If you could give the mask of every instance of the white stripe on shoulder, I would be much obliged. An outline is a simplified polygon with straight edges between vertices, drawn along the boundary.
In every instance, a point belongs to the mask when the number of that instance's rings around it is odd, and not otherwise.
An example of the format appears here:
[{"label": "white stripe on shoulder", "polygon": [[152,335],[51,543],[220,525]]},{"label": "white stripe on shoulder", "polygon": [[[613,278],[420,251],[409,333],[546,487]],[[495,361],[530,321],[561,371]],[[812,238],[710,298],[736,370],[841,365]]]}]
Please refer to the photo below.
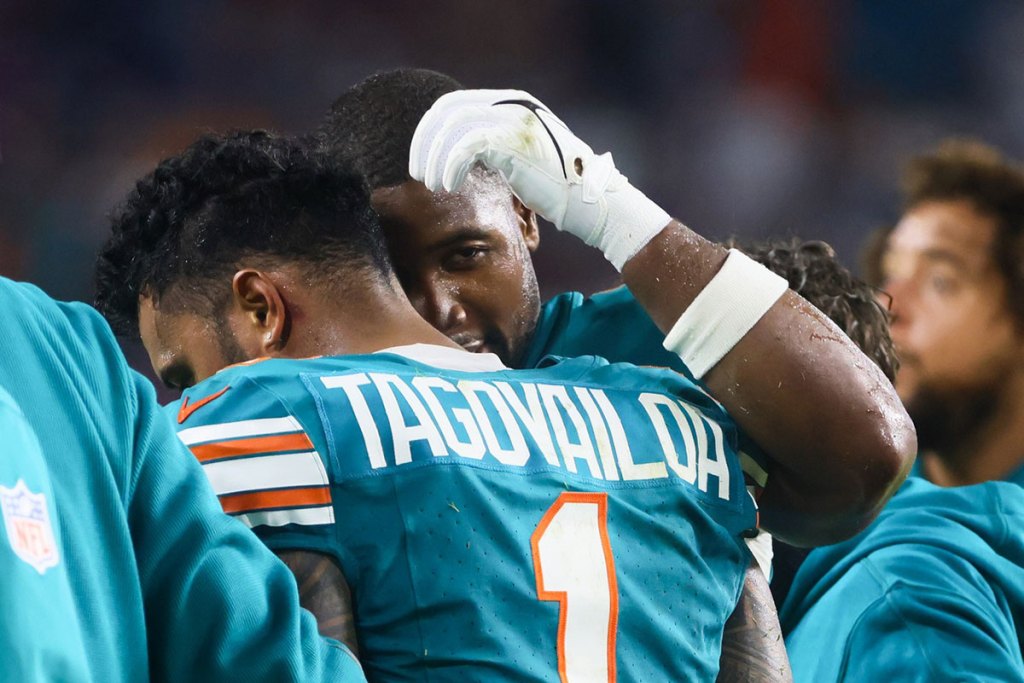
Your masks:
[{"label": "white stripe on shoulder", "polygon": [[762,467],[746,452],[739,451],[741,470],[751,477],[758,486],[764,488],[767,483],[768,477],[767,471]]},{"label": "white stripe on shoulder", "polygon": [[475,372],[494,372],[508,369],[496,355],[491,353],[473,353],[462,349],[422,343],[392,347],[375,352],[379,354],[395,354],[436,368],[460,371]]},{"label": "white stripe on shoulder", "polygon": [[258,511],[234,515],[249,527],[262,526],[268,526],[277,527],[289,524],[308,525],[318,525],[333,524],[335,520],[332,506],[318,506],[318,507],[263,511]]},{"label": "white stripe on shoulder", "polygon": [[302,427],[295,418],[289,416],[280,418],[267,418],[207,425],[185,429],[178,432],[178,437],[188,446],[209,442],[245,437],[261,436],[302,431]]},{"label": "white stripe on shoulder", "polygon": [[222,461],[214,461],[203,464],[204,470],[218,495],[222,495],[246,491],[264,490],[293,487],[324,486],[329,484],[320,456],[316,451],[266,455]]}]

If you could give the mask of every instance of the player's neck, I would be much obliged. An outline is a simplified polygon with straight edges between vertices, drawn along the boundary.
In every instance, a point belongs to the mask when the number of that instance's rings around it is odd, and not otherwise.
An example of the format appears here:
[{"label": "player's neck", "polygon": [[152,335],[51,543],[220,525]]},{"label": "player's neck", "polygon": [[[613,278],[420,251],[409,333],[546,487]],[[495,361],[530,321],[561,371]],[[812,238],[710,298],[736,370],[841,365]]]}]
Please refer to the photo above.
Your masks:
[{"label": "player's neck", "polygon": [[383,289],[378,292],[354,292],[330,302],[321,302],[300,321],[296,321],[291,337],[281,356],[295,358],[372,353],[386,348],[422,343],[461,348],[419,316],[405,297]]},{"label": "player's neck", "polygon": [[1003,479],[1024,465],[1024,372],[1018,372],[1013,381],[1009,381],[993,413],[970,434],[952,444],[933,453],[922,453],[922,465],[928,478],[938,484],[946,486],[968,485],[988,481]]}]

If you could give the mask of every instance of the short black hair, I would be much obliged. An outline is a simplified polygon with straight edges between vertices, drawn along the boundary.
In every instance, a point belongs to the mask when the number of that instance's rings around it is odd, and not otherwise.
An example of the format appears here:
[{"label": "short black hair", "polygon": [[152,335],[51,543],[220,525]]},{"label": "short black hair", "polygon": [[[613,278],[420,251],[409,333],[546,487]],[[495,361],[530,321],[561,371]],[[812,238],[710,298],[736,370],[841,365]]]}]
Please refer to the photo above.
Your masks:
[{"label": "short black hair", "polygon": [[334,102],[317,132],[319,139],[329,150],[346,156],[367,179],[371,189],[395,186],[411,180],[408,170],[409,151],[413,135],[420,120],[438,98],[447,93],[462,89],[462,85],[452,77],[429,69],[403,68],[373,75],[347,90]]},{"label": "short black hair", "polygon": [[119,334],[137,337],[140,295],[151,297],[162,306],[210,314],[230,300],[231,277],[240,259],[251,258],[269,265],[299,261],[310,268],[311,279],[328,286],[370,276],[390,278],[390,266],[378,221],[369,204],[369,192],[361,176],[342,160],[294,140],[263,130],[204,135],[181,153],[162,161],[154,171],[140,180],[112,218],[112,234],[99,255],[96,268],[96,305]]},{"label": "short black hair", "polygon": [[877,300],[878,290],[855,276],[839,262],[832,247],[823,241],[803,241],[793,237],[768,239],[760,242],[744,243],[733,240],[731,244],[788,281],[789,287],[826,315],[844,331],[866,356],[876,363],[890,381],[894,379],[899,363],[895,353],[889,327],[888,311]]}]

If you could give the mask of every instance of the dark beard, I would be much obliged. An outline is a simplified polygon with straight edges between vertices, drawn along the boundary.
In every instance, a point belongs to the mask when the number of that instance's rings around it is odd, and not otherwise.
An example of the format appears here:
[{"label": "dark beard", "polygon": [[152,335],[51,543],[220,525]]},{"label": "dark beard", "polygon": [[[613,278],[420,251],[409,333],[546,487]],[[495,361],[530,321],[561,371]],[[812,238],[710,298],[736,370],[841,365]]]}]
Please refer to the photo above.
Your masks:
[{"label": "dark beard", "polygon": [[999,400],[996,388],[990,385],[982,387],[961,388],[954,391],[922,386],[906,404],[907,411],[914,423],[917,433],[919,451],[930,451],[943,460],[956,459],[970,443],[995,412]]},{"label": "dark beard", "polygon": [[219,349],[227,365],[225,367],[248,361],[253,359],[246,354],[239,344],[237,340],[226,325],[217,329],[216,337]]}]

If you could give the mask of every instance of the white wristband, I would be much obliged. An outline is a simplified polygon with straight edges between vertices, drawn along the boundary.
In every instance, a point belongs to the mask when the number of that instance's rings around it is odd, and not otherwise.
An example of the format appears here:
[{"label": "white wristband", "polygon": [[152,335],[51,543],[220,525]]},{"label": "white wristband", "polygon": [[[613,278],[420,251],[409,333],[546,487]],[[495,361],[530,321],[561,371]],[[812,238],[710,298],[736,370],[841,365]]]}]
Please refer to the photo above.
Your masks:
[{"label": "white wristband", "polygon": [[735,249],[730,249],[729,255],[719,271],[684,311],[667,336],[663,344],[664,348],[677,354],[697,379],[701,378],[732,349],[789,288],[786,280]]},{"label": "white wristband", "polygon": [[671,216],[659,206],[627,182],[622,189],[608,193],[608,215],[604,230],[594,243],[605,255],[608,261],[620,272],[626,262],[631,259],[671,222]]}]

